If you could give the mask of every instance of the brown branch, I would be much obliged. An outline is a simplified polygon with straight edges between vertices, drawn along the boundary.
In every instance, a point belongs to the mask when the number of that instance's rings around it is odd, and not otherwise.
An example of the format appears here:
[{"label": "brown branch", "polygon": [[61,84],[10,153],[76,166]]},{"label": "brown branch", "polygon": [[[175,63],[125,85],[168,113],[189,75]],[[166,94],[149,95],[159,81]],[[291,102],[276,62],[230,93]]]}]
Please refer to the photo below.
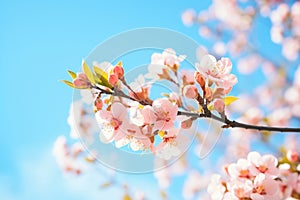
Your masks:
[{"label": "brown branch", "polygon": [[[231,120],[229,120],[224,114],[224,117],[221,117],[214,114],[209,111],[205,105],[206,109],[204,109],[204,113],[197,113],[182,111],[178,111],[177,115],[183,115],[195,118],[210,118],[214,120],[218,121],[224,124],[221,128],[239,128],[255,130],[261,131],[288,132],[300,132],[300,128],[282,127],[263,126],[247,124]],[[148,103],[143,101],[139,101],[127,95],[123,92],[118,90],[117,92],[113,92],[105,90],[95,85],[90,86],[95,89],[100,90],[100,93],[108,94],[110,95],[117,96],[129,99],[133,101],[136,101],[143,105],[152,105]]]}]

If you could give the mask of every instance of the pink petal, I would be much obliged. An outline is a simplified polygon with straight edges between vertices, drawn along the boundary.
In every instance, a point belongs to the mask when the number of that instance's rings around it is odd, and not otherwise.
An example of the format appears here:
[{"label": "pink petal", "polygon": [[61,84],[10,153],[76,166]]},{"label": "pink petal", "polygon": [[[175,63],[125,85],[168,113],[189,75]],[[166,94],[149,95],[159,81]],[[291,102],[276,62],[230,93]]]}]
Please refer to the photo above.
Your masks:
[{"label": "pink petal", "polygon": [[113,103],[111,107],[111,110],[113,117],[121,121],[123,121],[127,114],[126,108],[125,108],[123,104],[116,102],[118,103]]}]

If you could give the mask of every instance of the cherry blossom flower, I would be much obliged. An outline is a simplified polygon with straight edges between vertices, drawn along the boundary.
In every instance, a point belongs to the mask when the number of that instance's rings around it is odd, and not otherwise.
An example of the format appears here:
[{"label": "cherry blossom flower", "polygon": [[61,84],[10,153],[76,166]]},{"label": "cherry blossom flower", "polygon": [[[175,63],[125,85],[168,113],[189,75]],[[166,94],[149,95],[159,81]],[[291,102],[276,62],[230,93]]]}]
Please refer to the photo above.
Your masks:
[{"label": "cherry blossom flower", "polygon": [[153,130],[166,130],[170,129],[174,127],[174,121],[176,120],[178,107],[176,104],[174,104],[166,98],[160,98],[162,99],[157,99],[153,102],[152,106],[146,105],[148,106],[139,106],[133,109],[131,116],[133,122],[137,125],[146,125],[153,124]]},{"label": "cherry blossom flower", "polygon": [[159,157],[163,159],[168,160],[172,158],[172,157],[176,157],[180,155],[182,152],[187,142],[187,138],[186,138],[181,134],[180,133],[178,128],[174,128],[165,132],[161,143],[155,147],[154,148],[153,152]]},{"label": "cherry blossom flower", "polygon": [[148,67],[148,74],[145,75],[146,78],[155,80],[159,79],[164,76],[166,76],[166,74],[164,74],[164,69],[166,69],[168,68],[174,71],[177,71],[178,67],[179,69],[180,64],[185,58],[186,56],[183,55],[177,56],[175,51],[174,50],[169,48],[164,50],[163,53],[154,53],[151,58],[151,63]]},{"label": "cherry blossom flower", "polygon": [[245,159],[240,159],[236,162],[238,163],[233,163],[228,166],[228,173],[231,177],[235,179],[240,178],[250,178],[251,176],[249,169],[249,165],[250,166],[247,160]]},{"label": "cherry blossom flower", "polygon": [[214,174],[211,178],[211,182],[209,184],[207,188],[207,192],[211,195],[211,199],[214,200],[222,200],[224,196],[226,189],[225,185],[223,184],[221,180],[221,176],[217,174]]},{"label": "cherry blossom flower", "polygon": [[238,200],[241,199],[245,199],[249,198],[252,193],[253,189],[253,184],[251,180],[247,179],[239,180],[241,179],[235,179],[231,181],[226,185],[229,191],[229,192],[225,194],[224,199],[230,199],[234,200],[234,199]]},{"label": "cherry blossom flower", "polygon": [[196,67],[199,72],[206,78],[213,82],[218,86],[223,88],[226,90],[230,88],[237,83],[237,79],[235,75],[231,74],[230,74],[232,67],[231,61],[227,58],[221,58],[218,62],[215,57],[211,55],[207,55],[202,58],[200,63],[196,63]]},{"label": "cherry blossom flower", "polygon": [[81,73],[78,73],[76,78],[73,81],[75,87],[82,88],[88,88],[90,85],[90,83],[87,77],[84,73],[80,72]]},{"label": "cherry blossom flower", "polygon": [[80,174],[82,170],[82,167],[78,160],[76,159],[81,152],[83,151],[83,146],[79,143],[74,143],[70,148],[67,144],[65,136],[61,136],[56,139],[56,140],[54,144],[52,152],[58,164],[61,168],[63,170],[67,172],[71,172],[76,174]]},{"label": "cherry blossom flower", "polygon": [[109,143],[113,141],[116,138],[120,138],[118,137],[124,136],[124,128],[127,124],[124,123],[127,113],[126,109],[123,104],[116,102],[118,103],[113,103],[111,106],[111,110],[109,111],[105,110],[101,110],[96,113],[96,118],[97,122],[101,125],[102,129],[100,135],[100,140],[105,143]]},{"label": "cherry blossom flower", "polygon": [[192,199],[196,194],[198,192],[205,188],[210,180],[206,177],[201,175],[199,172],[195,171],[191,171],[188,175],[188,176],[185,182],[184,181],[183,192],[183,197],[186,199]]},{"label": "cherry blossom flower", "polygon": [[277,176],[279,172],[277,168],[278,160],[272,155],[266,155],[262,156],[257,152],[250,152],[248,155],[247,159],[250,164],[251,164],[249,168],[250,171],[252,175],[257,175],[261,173],[266,174],[272,176]]},{"label": "cherry blossom flower", "polygon": [[254,191],[252,195],[251,193],[251,198],[254,200],[262,200],[260,199],[271,200],[275,199],[278,197],[279,187],[279,183],[273,179],[271,177],[261,173],[257,175],[254,180]]},{"label": "cherry blossom flower", "polygon": [[193,99],[195,99],[198,95],[198,90],[196,86],[192,85],[186,85],[183,89],[183,95],[188,98]]}]

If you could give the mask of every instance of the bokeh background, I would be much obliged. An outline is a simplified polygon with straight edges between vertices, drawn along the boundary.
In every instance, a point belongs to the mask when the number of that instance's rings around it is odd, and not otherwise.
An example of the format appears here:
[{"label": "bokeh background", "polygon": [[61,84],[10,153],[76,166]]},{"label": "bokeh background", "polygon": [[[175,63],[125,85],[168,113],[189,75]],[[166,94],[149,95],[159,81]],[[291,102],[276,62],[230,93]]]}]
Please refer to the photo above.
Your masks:
[{"label": "bokeh background", "polygon": [[[58,81],[67,77],[66,69],[78,70],[82,59],[87,56],[97,45],[111,36],[130,29],[146,27],[159,27],[173,29],[189,36],[204,46],[210,46],[214,45],[204,38],[199,37],[197,25],[188,28],[182,23],[181,16],[186,9],[193,8],[197,11],[205,9],[210,5],[212,1],[161,1],[157,0],[149,1],[54,1],[18,1],[0,0],[0,71],[1,77],[0,81],[1,95],[0,103],[1,107],[0,122],[1,127],[0,152],[0,199],[116,199],[120,199],[123,194],[116,186],[100,190],[100,186],[107,177],[95,168],[93,172],[79,176],[62,174],[51,153],[54,141],[60,135],[69,135],[70,129],[66,120],[69,113],[69,106],[72,99],[72,90]],[[270,40],[265,28],[271,24],[267,19],[261,19],[254,29],[251,42],[265,55],[280,62],[280,47],[273,44]],[[161,196],[155,179],[151,173],[142,176],[134,175],[118,174],[119,182],[125,181],[135,189],[143,191],[155,200]],[[239,76],[240,83],[237,90],[232,91],[236,94],[242,91],[248,91],[265,81],[261,71],[257,71],[251,77],[251,85],[247,76]],[[169,194],[171,199],[180,199],[178,191],[182,186],[184,179],[180,177],[172,180],[172,188]],[[297,61],[291,63],[296,66]],[[291,75],[296,70],[291,70]],[[263,45],[259,41],[264,41]]]}]

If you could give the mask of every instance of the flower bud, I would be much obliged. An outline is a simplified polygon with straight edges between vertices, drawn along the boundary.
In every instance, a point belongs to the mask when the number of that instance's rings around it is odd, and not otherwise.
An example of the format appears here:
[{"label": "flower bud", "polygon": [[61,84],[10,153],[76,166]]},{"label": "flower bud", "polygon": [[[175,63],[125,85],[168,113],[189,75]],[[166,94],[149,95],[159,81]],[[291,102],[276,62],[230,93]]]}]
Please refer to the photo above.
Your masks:
[{"label": "flower bud", "polygon": [[197,71],[196,73],[195,71],[194,77],[197,82],[201,87],[201,88],[205,88],[205,80],[201,74],[201,73]]},{"label": "flower bud", "polygon": [[88,88],[90,85],[90,83],[87,77],[84,73],[80,72],[82,73],[77,74],[77,76],[73,81],[74,86],[78,88]]},{"label": "flower bud", "polygon": [[215,99],[213,103],[213,105],[216,111],[220,113],[223,113],[225,108],[225,105],[222,99]]},{"label": "flower bud", "polygon": [[116,74],[120,80],[121,79],[124,77],[124,70],[122,66],[118,65],[116,66],[115,66],[113,70],[114,74]]},{"label": "flower bud", "polygon": [[110,74],[109,77],[109,82],[112,86],[116,85],[116,84],[118,81],[119,80],[117,75],[115,74]]},{"label": "flower bud", "polygon": [[196,86],[192,85],[186,85],[183,89],[183,95],[188,98],[193,99],[197,97],[198,95],[198,90]]},{"label": "flower bud", "polygon": [[293,162],[297,162],[299,159],[299,154],[295,151],[293,151],[289,150],[288,152],[287,150],[287,155],[286,155],[289,161]]}]

